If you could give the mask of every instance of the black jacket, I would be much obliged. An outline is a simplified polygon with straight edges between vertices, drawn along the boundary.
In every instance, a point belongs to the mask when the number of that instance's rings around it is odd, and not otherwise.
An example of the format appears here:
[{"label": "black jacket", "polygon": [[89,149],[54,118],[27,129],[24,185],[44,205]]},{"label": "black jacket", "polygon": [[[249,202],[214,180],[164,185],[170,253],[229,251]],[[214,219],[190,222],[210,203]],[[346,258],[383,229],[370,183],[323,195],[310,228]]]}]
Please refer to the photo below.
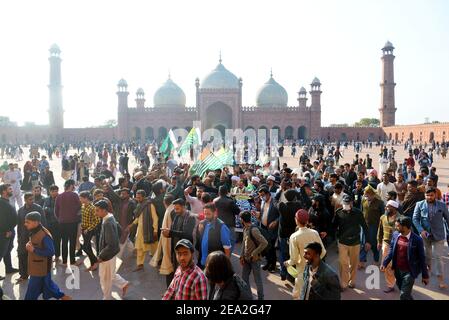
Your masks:
[{"label": "black jacket", "polygon": [[47,221],[47,224],[56,224],[59,222],[58,221],[55,215],[55,203],[56,199],[51,199],[53,198],[49,197],[47,198],[46,198],[43,205],[43,209],[45,217]]},{"label": "black jacket", "polygon": [[241,279],[242,278],[235,273],[225,284],[223,288],[213,285],[212,284],[209,293],[209,300],[226,300],[230,301],[241,300],[254,300],[250,289],[246,282]]},{"label": "black jacket", "polygon": [[[219,219],[215,219],[212,223],[208,233],[208,240],[207,238],[208,249],[207,254],[216,251],[224,251],[223,245],[221,241],[221,237],[222,227],[224,223]],[[196,249],[198,252],[198,263],[197,263],[200,268],[205,268],[201,263],[203,253],[202,250],[202,245],[204,233],[205,228],[208,223],[208,219],[205,219],[199,223],[203,226],[203,231],[202,229],[201,233],[199,228],[197,228],[196,233]]]},{"label": "black jacket", "polygon": [[177,242],[182,239],[186,239],[191,241],[193,244],[193,232],[196,224],[196,220],[194,216],[192,216],[190,212],[186,210],[184,214],[181,216],[177,214],[172,211],[174,214],[169,234],[170,239],[171,237],[172,253],[172,262],[176,262],[175,252],[174,248],[175,248]]},{"label": "black jacket", "polygon": [[289,202],[283,203],[281,201],[279,204],[279,238],[288,238],[294,233],[296,228],[295,215],[298,210],[302,208],[301,202],[296,201]]},{"label": "black jacket", "polygon": [[44,171],[42,174],[42,179],[41,177],[42,184],[45,188],[49,188],[51,186],[55,184],[54,176],[52,171],[49,171],[47,175]]},{"label": "black jacket", "polygon": [[[280,216],[278,208],[275,203],[274,200],[275,199],[271,199],[269,206],[267,222],[267,228],[272,222],[277,221],[279,221],[279,216]],[[261,207],[261,213],[260,217],[261,221],[262,221],[264,205],[266,204],[262,204]],[[276,232],[277,230],[278,226],[277,228],[276,226]]]},{"label": "black jacket", "polygon": [[344,172],[343,174],[343,178],[344,176],[346,186],[352,186],[354,181],[357,180],[357,176],[356,172],[352,171],[348,171],[350,172]]},{"label": "black jacket", "polygon": [[222,220],[227,226],[231,228],[235,228],[235,217],[240,214],[240,210],[233,199],[226,196],[224,197],[220,197],[214,200],[214,202],[218,211],[218,218]]},{"label": "black jacket", "polygon": [[14,229],[17,224],[17,215],[16,211],[11,205],[8,200],[1,198],[0,199],[0,238],[4,238],[6,233],[14,230]]},{"label": "black jacket", "polygon": [[144,190],[146,194],[146,196],[150,196],[152,191],[152,184],[145,179],[140,179],[136,184],[136,191],[140,190]]},{"label": "black jacket", "polygon": [[320,208],[317,210],[312,207],[309,210],[309,223],[311,228],[315,230],[319,233],[324,232],[329,233],[329,226],[331,222],[330,216],[329,213],[325,207]]},{"label": "black jacket", "polygon": [[120,251],[119,240],[118,224],[114,217],[112,216],[102,222],[99,245],[99,250],[98,258],[104,261],[107,261],[115,257]]},{"label": "black jacket", "polygon": [[308,300],[341,300],[341,290],[340,285],[339,278],[336,272],[328,265],[322,261],[321,261],[317,271],[315,275],[315,280],[312,281],[311,286],[309,290],[309,286],[310,270],[311,266],[307,265],[304,271],[303,280],[304,278],[304,285],[301,292],[300,296],[300,300],[306,300],[306,296],[308,289],[309,293]]},{"label": "black jacket", "polygon": [[350,212],[345,211],[340,207],[335,214],[333,223],[335,228],[337,229],[337,238],[339,242],[343,244],[348,246],[352,246],[357,245],[361,243],[360,228],[364,229],[362,234],[367,235],[368,227],[364,218],[363,214],[360,210],[356,208],[352,208]]}]

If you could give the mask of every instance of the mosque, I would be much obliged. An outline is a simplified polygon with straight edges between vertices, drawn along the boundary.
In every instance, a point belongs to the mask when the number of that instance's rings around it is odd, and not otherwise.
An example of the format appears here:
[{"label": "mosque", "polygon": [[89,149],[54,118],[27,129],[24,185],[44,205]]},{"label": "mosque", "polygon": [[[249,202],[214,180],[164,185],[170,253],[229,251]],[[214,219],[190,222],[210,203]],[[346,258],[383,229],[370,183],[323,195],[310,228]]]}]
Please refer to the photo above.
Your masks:
[{"label": "mosque", "polygon": [[186,95],[180,86],[169,76],[163,85],[156,90],[151,103],[146,102],[144,89],[140,88],[135,93],[135,106],[129,104],[128,82],[122,78],[117,85],[117,126],[112,128],[65,128],[61,76],[61,50],[55,43],[49,50],[50,76],[49,87],[49,125],[32,127],[0,127],[0,143],[30,143],[46,141],[52,142],[101,141],[127,141],[134,140],[147,141],[164,139],[170,129],[184,128],[189,131],[194,121],[200,124],[200,130],[214,128],[223,133],[227,129],[258,129],[277,130],[280,139],[316,139],[332,141],[371,140],[405,141],[410,140],[417,142],[445,141],[449,130],[449,123],[397,126],[395,119],[396,108],[395,103],[394,58],[394,45],[388,41],[382,49],[382,69],[380,115],[380,127],[321,127],[321,81],[317,78],[313,78],[308,91],[302,86],[297,93],[297,105],[288,106],[288,94],[284,87],[276,81],[272,74],[257,92],[255,106],[243,106],[242,100],[243,81],[225,67],[220,58],[216,67],[202,79],[195,79],[196,94],[194,106],[186,106]]}]

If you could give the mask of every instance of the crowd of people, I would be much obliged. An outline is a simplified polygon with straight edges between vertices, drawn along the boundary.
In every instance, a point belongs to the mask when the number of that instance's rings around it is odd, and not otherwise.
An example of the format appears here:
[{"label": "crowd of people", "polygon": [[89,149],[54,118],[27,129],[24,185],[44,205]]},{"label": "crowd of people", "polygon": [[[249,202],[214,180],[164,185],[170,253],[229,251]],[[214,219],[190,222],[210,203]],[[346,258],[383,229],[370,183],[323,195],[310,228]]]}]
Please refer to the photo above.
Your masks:
[{"label": "crowd of people", "polygon": [[[313,142],[292,145],[292,149],[302,147],[298,167],[292,168],[278,161],[278,166],[243,163],[208,171],[202,176],[197,175],[189,164],[161,158],[157,144],[111,144],[41,145],[30,148],[30,161],[26,161],[23,171],[12,161],[2,166],[0,192],[0,262],[4,261],[6,274],[19,273],[18,283],[29,281],[26,299],[37,299],[42,293],[44,298],[69,299],[51,279],[52,265],[80,266],[82,255],[87,255],[90,264],[86,271],[98,271],[104,299],[112,299],[112,285],[116,285],[125,297],[131,284],[116,272],[116,260],[125,256],[136,257],[135,273],[145,269],[145,259],[149,255],[150,265],[166,278],[167,291],[163,296],[163,300],[252,300],[250,276],[252,272],[259,301],[265,298],[261,272],[279,273],[281,281],[289,281],[295,285],[291,295],[295,299],[341,299],[341,292],[356,287],[357,271],[366,268],[369,254],[385,274],[387,294],[399,288],[401,299],[412,299],[413,282],[421,275],[423,283],[428,285],[431,273],[436,275],[440,289],[445,289],[443,258],[449,238],[448,222],[449,188],[445,193],[439,189],[436,168],[432,166],[434,153],[445,158],[446,146],[434,145],[426,152],[427,146],[420,146],[417,153],[408,143],[409,156],[398,163],[395,157],[396,150],[379,144],[379,166],[377,171],[370,156],[346,159],[344,154],[349,144],[328,144]],[[47,156],[52,160],[54,155],[61,160],[63,191],[57,186]],[[21,146],[2,146],[1,155],[20,161],[15,155],[24,150]],[[338,273],[325,261],[330,251],[338,252]],[[232,253],[240,255],[241,274],[236,273],[231,263]],[[18,269],[13,267],[11,256],[17,236]],[[372,143],[354,143],[354,150],[373,149]],[[130,171],[128,153],[138,164]],[[285,149],[282,145],[278,150],[281,158]]]}]

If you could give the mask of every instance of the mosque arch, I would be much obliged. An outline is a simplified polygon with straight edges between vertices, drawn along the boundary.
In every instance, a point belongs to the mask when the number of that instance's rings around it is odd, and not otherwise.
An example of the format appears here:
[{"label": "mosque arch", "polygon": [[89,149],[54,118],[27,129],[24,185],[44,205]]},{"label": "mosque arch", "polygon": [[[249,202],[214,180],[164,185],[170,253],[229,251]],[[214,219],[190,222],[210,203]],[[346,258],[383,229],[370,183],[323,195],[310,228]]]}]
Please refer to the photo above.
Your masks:
[{"label": "mosque arch", "polygon": [[291,126],[287,126],[285,130],[285,138],[287,139],[291,139],[295,138],[293,136],[293,127]]},{"label": "mosque arch", "polygon": [[410,132],[409,134],[409,138],[412,142],[414,138],[413,132]]},{"label": "mosque arch", "polygon": [[[258,130],[265,130],[265,139],[268,140],[269,136],[269,131],[266,126],[260,126]],[[260,136],[260,137],[264,137],[261,135],[263,134],[261,131]],[[257,132],[257,136],[259,137],[259,132]]]},{"label": "mosque arch", "polygon": [[342,141],[347,141],[347,135],[344,131],[342,134],[341,132],[340,139]]},{"label": "mosque arch", "polygon": [[277,135],[279,140],[280,140],[282,139],[281,134],[281,130],[279,126],[276,126],[272,127],[273,132],[274,131],[277,131]]},{"label": "mosque arch", "polygon": [[137,140],[141,140],[142,137],[141,130],[139,127],[135,127],[134,130],[134,138]]},{"label": "mosque arch", "polygon": [[434,135],[435,137],[434,132],[430,132],[429,137],[429,141],[431,144],[434,140]]},{"label": "mosque arch", "polygon": [[395,133],[395,141],[399,141],[399,134],[397,133]]},{"label": "mosque arch", "polygon": [[159,139],[163,139],[167,136],[168,130],[167,132],[167,128],[163,127],[160,127],[158,130],[158,137]]},{"label": "mosque arch", "polygon": [[298,129],[298,139],[303,140],[307,139],[307,128],[304,126],[300,126]]},{"label": "mosque arch", "polygon": [[375,134],[373,133],[369,133],[369,139],[371,142],[375,140]]},{"label": "mosque arch", "polygon": [[148,140],[153,140],[154,138],[154,131],[152,127],[147,127],[145,130],[145,139]]},{"label": "mosque arch", "polygon": [[225,137],[225,132],[226,128],[223,124],[219,124],[214,127],[214,128],[219,131],[223,138],[224,141]]},{"label": "mosque arch", "polygon": [[[233,113],[231,107],[224,103],[219,101],[212,104],[207,108],[205,113],[206,119],[206,129],[209,129],[218,127],[222,129],[231,129],[232,125]],[[224,140],[224,135],[223,138]]]}]

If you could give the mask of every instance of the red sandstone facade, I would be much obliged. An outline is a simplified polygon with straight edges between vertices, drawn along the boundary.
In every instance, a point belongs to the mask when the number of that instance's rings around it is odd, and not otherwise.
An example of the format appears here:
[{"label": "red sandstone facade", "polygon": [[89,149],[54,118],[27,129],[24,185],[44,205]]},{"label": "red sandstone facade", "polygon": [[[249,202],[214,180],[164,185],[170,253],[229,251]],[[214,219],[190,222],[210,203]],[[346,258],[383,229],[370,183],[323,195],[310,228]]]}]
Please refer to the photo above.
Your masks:
[{"label": "red sandstone facade", "polygon": [[403,142],[410,140],[416,143],[422,143],[436,141],[441,142],[446,141],[449,130],[449,123],[410,125],[400,126],[395,124],[395,93],[393,45],[388,41],[383,49],[382,62],[381,101],[379,110],[381,127],[321,127],[321,83],[316,77],[313,81],[309,93],[311,97],[311,104],[307,106],[307,91],[303,87],[298,93],[298,106],[287,106],[288,97],[283,87],[274,80],[272,75],[259,91],[256,106],[242,106],[243,80],[235,76],[222,65],[221,58],[217,67],[201,82],[196,78],[196,105],[191,107],[185,107],[185,96],[182,90],[170,79],[156,92],[152,106],[147,106],[143,90],[139,89],[136,94],[135,107],[128,105],[129,94],[127,82],[123,79],[119,81],[117,94],[118,100],[118,125],[114,128],[64,128],[62,94],[60,48],[54,44],[50,49],[49,126],[23,127],[0,127],[0,143],[37,143],[45,141],[53,142],[100,141],[160,140],[164,138],[170,129],[185,128],[188,132],[194,123],[199,126],[201,130],[215,128],[223,133],[225,129],[277,129],[280,139],[318,139],[334,141],[342,141],[383,140]]}]

